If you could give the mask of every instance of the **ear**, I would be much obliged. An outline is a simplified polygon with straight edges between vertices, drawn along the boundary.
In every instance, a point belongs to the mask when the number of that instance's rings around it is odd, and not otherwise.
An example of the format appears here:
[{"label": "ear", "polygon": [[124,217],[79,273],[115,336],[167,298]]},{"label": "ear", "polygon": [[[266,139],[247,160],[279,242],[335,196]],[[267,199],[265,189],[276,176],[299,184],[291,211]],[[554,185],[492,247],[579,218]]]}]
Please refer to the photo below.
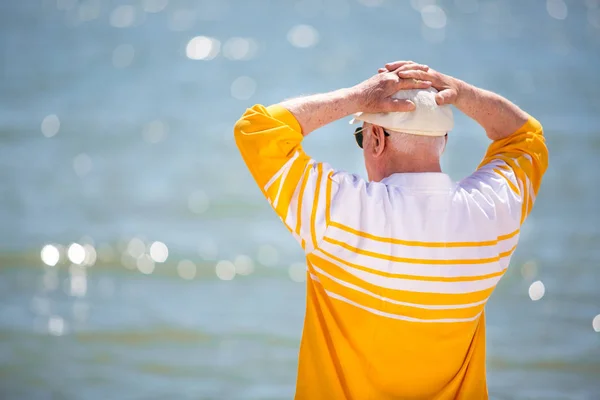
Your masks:
[{"label": "ear", "polygon": [[382,155],[386,146],[385,135],[384,129],[381,126],[373,125],[371,127],[371,139],[373,144],[371,147],[371,151],[374,157],[378,157]]},{"label": "ear", "polygon": [[445,138],[444,147],[442,151],[442,155],[444,153],[447,146],[448,140],[448,133],[446,133]]}]

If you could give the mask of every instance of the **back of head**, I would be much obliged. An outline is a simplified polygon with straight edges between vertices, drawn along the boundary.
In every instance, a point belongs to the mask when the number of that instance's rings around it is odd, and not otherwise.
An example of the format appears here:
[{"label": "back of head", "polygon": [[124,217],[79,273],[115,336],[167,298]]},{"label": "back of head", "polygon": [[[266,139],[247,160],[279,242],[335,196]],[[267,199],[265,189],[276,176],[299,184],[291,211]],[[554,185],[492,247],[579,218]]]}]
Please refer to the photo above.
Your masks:
[{"label": "back of head", "polygon": [[[373,113],[358,113],[352,122],[359,121],[381,128],[376,131],[389,133],[385,140],[384,149],[381,154],[365,149],[365,161],[371,179],[378,180],[395,172],[439,172],[440,168],[439,159],[445,148],[447,134],[453,127],[453,115],[450,106],[438,106],[435,99],[436,89],[401,90],[392,97],[399,99],[407,99],[413,102],[416,106],[414,111],[408,112]],[[369,144],[374,143],[368,139]]]},{"label": "back of head", "polygon": [[411,155],[409,154],[420,155],[423,157],[439,159],[443,153],[446,144],[446,140],[445,136],[426,136],[394,131],[389,138],[391,150],[400,155]]}]

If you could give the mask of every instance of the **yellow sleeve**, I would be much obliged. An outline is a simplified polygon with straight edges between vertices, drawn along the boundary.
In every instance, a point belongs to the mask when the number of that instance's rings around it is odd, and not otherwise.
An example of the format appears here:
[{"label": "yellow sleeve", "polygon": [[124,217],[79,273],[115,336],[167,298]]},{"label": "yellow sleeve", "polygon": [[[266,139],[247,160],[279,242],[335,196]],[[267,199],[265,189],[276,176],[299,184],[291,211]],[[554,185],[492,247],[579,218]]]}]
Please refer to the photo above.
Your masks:
[{"label": "yellow sleeve", "polygon": [[234,128],[235,141],[245,162],[253,177],[275,211],[305,250],[309,252],[315,248],[325,231],[331,196],[331,178],[333,171],[327,164],[317,163],[305,154],[301,145],[303,138],[300,125],[291,112],[278,105],[267,106],[256,105],[246,111]]},{"label": "yellow sleeve", "polygon": [[517,131],[504,139],[495,141],[490,145],[484,158],[477,171],[486,171],[502,177],[521,204],[521,215],[520,220],[522,224],[531,211],[541,184],[542,178],[548,166],[548,150],[545,143],[542,125],[532,117]]}]

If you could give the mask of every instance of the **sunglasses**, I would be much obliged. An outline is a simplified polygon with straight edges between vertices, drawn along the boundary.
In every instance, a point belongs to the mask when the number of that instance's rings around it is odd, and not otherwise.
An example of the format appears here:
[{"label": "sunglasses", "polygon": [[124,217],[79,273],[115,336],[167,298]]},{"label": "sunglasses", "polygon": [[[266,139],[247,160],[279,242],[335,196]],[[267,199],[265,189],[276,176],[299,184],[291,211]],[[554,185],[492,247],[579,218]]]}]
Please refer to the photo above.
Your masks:
[{"label": "sunglasses", "polygon": [[[354,134],[357,144],[362,150],[363,146],[363,127],[359,127],[355,130]],[[384,129],[384,134],[386,137],[391,135],[386,131]]]}]

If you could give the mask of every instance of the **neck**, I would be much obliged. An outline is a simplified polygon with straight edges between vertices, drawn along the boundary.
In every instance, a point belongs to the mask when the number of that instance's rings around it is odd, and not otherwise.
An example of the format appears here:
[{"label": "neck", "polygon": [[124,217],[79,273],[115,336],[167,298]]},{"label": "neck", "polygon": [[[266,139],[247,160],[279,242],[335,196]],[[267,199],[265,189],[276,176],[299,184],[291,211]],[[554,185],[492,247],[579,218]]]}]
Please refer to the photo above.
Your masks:
[{"label": "neck", "polygon": [[403,154],[401,155],[397,155],[389,159],[389,162],[383,164],[379,174],[380,180],[396,173],[438,173],[442,172],[439,157],[416,157],[413,155]]}]

